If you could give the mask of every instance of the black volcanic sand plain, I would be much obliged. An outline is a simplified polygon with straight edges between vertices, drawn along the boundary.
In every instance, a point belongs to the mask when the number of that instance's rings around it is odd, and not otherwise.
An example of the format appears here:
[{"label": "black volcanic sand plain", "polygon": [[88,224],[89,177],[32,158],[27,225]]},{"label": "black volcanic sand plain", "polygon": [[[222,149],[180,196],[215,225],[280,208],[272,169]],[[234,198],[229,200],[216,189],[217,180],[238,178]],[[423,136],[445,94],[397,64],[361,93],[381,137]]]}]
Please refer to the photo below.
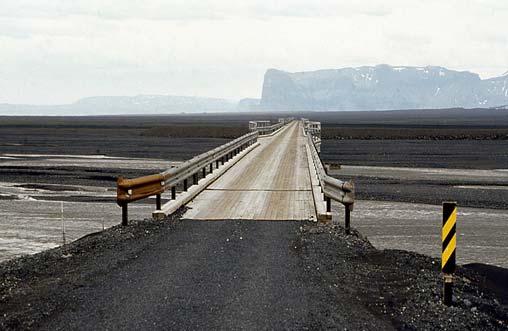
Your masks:
[{"label": "black volcanic sand plain", "polygon": [[[247,132],[249,120],[273,120],[287,116],[304,117],[322,122],[322,159],[327,163],[346,165],[437,168],[493,169],[508,169],[508,110],[446,109],[442,110],[410,110],[406,111],[283,113],[272,114],[262,113],[185,114],[161,116],[48,117],[0,117],[0,154],[51,154],[92,155],[96,154],[119,157],[154,158],[176,161],[185,160],[222,144]],[[349,177],[343,179],[354,179],[357,186],[358,197],[362,199],[391,200],[432,203],[438,203],[447,198],[454,198],[467,206],[478,207],[508,208],[508,190],[485,191],[479,190],[457,191],[455,185],[482,185],[464,178],[464,182],[417,182],[408,180],[388,181],[371,177]],[[2,166],[7,160],[0,160],[0,174],[3,181],[30,184],[52,183],[114,187],[117,176],[136,177],[154,172],[141,169],[125,169],[59,166],[50,167]]]}]

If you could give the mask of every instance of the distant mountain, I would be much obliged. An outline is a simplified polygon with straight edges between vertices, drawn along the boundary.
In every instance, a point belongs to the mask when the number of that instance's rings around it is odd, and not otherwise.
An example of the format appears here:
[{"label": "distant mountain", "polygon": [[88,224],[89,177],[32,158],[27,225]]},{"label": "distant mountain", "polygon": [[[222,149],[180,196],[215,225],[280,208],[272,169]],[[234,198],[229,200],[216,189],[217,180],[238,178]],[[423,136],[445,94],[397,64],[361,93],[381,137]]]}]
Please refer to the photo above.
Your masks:
[{"label": "distant mountain", "polygon": [[129,96],[111,97],[105,96],[82,98],[72,105],[74,108],[86,111],[92,110],[99,113],[113,113],[132,114],[136,113],[145,114],[155,114],[187,112],[215,112],[230,111],[235,109],[237,103],[223,99],[213,98],[180,96],[155,95],[140,95],[136,96]]},{"label": "distant mountain", "polygon": [[380,65],[330,70],[290,73],[270,68],[265,74],[261,99],[259,107],[263,110],[378,110],[401,109],[446,108],[462,107],[467,108],[480,108],[496,107],[508,104],[508,73],[499,77],[482,80],[476,73],[455,71],[440,67],[415,67]]},{"label": "distant mountain", "polygon": [[0,104],[0,115],[104,115],[127,114],[157,114],[192,113],[215,112],[232,111],[236,109],[236,103],[225,99],[199,97],[156,95],[140,95],[136,96],[100,96],[83,98],[72,104],[48,106]]},{"label": "distant mountain", "polygon": [[239,101],[236,108],[239,111],[255,111],[259,110],[260,104],[260,99],[252,98],[244,98]]},{"label": "distant mountain", "polygon": [[164,95],[114,96],[100,96],[84,98],[72,104],[47,106],[0,104],[0,115],[96,115],[193,113],[239,111],[270,111],[377,110],[414,109],[453,108],[483,108],[506,109],[508,104],[508,72],[498,77],[482,80],[477,74],[465,71],[461,72],[439,67],[415,67],[379,65],[350,68],[291,73],[270,68],[265,74],[261,99],[248,98],[235,102],[230,100],[215,98]]}]

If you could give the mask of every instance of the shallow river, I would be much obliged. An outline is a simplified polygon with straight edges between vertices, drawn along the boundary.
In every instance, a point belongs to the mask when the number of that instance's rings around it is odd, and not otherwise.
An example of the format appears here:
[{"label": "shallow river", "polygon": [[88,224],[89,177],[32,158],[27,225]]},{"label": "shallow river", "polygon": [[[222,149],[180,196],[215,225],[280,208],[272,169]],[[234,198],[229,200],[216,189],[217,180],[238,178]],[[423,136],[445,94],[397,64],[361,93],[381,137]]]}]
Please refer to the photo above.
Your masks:
[{"label": "shallow river", "polygon": [[[374,201],[366,201],[360,200],[355,203],[351,224],[370,240],[373,245],[380,249],[398,249],[414,251],[436,257],[440,257],[441,251],[441,239],[442,209],[441,205],[433,205],[398,202]],[[508,268],[508,210],[473,208],[463,208],[459,206],[457,220],[457,263],[463,264],[477,262],[492,264]],[[343,209],[334,204],[334,220],[343,225]]]},{"label": "shallow river", "polygon": [[[55,176],[55,184],[46,184],[42,187],[33,187],[24,183],[0,182],[0,261],[26,254],[36,253],[62,244],[65,236],[66,242],[120,223],[121,209],[113,202],[63,202],[63,215],[61,197],[92,198],[113,201],[116,194],[114,186],[109,187],[74,185],[59,185]],[[361,200],[356,203],[352,218],[352,226],[358,229],[379,249],[389,248],[411,250],[436,257],[440,257],[441,205]],[[508,268],[508,210],[459,207],[457,226],[458,235],[457,258],[459,263],[482,262]],[[445,180],[465,178],[473,179],[479,184],[489,184],[487,194],[491,194],[508,189],[508,171],[504,169],[491,170],[437,169],[345,166],[339,172],[359,176],[416,180],[441,179]],[[130,159],[99,156],[37,155],[25,155],[3,154],[0,166],[9,167],[50,167],[67,166],[93,168],[123,167],[145,169],[160,169],[172,164],[166,161],[151,159]],[[154,201],[149,204],[133,204],[129,206],[129,218],[142,219],[149,217],[154,208]],[[343,209],[334,204],[334,219],[343,222]]]}]

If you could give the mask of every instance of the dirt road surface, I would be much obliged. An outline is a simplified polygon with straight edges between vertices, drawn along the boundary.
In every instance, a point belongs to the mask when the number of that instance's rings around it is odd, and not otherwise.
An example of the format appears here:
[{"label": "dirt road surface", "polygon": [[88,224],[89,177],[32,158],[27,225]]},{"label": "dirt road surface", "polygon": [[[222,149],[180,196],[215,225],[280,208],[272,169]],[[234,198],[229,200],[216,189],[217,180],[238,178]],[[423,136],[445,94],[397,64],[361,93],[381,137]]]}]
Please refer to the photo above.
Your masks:
[{"label": "dirt road surface", "polygon": [[393,329],[504,329],[508,324],[507,303],[474,272],[460,268],[457,276],[455,306],[448,309],[440,303],[440,274],[437,261],[418,254],[399,251],[378,251],[356,233],[346,236],[341,228],[318,227],[304,222],[182,221],[143,221],[124,227],[118,226],[55,249],[0,264],[0,329],[82,330],[97,329],[236,329],[254,330],[267,329],[362,329],[366,330]]}]

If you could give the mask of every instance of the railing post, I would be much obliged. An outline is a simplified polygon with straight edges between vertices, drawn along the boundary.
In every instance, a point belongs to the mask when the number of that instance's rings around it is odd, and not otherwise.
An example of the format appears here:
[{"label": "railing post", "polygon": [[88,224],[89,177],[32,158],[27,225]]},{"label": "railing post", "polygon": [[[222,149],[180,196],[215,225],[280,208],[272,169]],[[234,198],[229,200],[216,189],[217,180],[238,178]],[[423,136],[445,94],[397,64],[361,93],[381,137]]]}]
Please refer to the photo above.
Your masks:
[{"label": "railing post", "polygon": [[350,206],[351,205],[347,204],[345,206],[345,230],[346,234],[350,234]]},{"label": "railing post", "polygon": [[174,187],[171,187],[171,199],[174,200],[176,199],[176,186],[172,186]]},{"label": "railing post", "polygon": [[184,179],[183,184],[183,190],[186,191],[187,191],[188,187],[188,180],[186,179]]},{"label": "railing post", "polygon": [[216,168],[219,168],[219,160],[216,160]]},{"label": "railing post", "polygon": [[122,206],[122,226],[124,226],[128,225],[128,205],[127,203],[123,203]]},{"label": "railing post", "polygon": [[214,172],[213,171],[213,163],[214,162],[210,163],[210,173]]},{"label": "railing post", "polygon": [[331,212],[331,198],[329,197],[324,198],[326,199],[326,210],[327,212]]},{"label": "railing post", "polygon": [[161,210],[161,194],[157,194],[156,197],[156,210]]},{"label": "railing post", "polygon": [[193,185],[197,185],[198,183],[198,178],[196,173],[194,174],[193,175]]},{"label": "railing post", "polygon": [[224,156],[222,156],[221,159],[221,163],[223,166],[225,161],[224,160]]},{"label": "railing post", "polygon": [[206,167],[203,167],[202,172],[202,176],[203,178],[206,177]]}]

